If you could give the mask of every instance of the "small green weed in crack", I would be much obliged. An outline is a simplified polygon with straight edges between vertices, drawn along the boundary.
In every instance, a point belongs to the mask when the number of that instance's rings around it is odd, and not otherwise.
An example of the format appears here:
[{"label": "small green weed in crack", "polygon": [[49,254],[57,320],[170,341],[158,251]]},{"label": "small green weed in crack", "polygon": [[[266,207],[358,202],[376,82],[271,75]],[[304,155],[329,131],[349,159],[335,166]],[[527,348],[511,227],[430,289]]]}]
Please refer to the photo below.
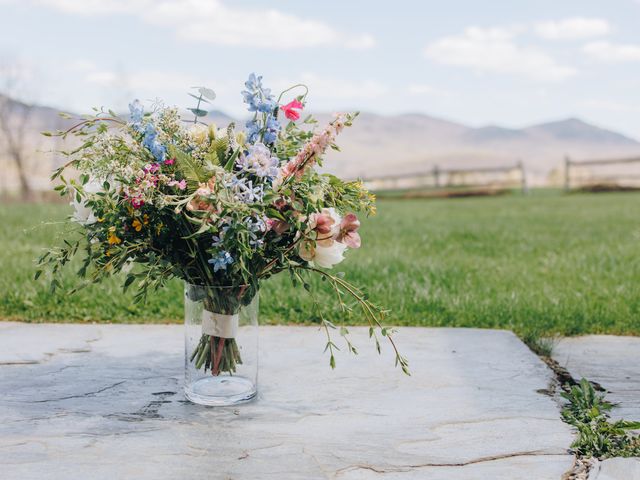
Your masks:
[{"label": "small green weed in crack", "polygon": [[611,422],[608,413],[614,405],[606,400],[603,393],[596,392],[592,384],[584,378],[578,383],[560,394],[569,402],[562,410],[562,417],[565,422],[575,427],[578,431],[578,437],[572,445],[578,457],[594,457],[600,459],[611,457],[623,457],[640,456],[640,436],[633,434],[631,430],[640,430],[640,422],[635,422],[622,420]]}]

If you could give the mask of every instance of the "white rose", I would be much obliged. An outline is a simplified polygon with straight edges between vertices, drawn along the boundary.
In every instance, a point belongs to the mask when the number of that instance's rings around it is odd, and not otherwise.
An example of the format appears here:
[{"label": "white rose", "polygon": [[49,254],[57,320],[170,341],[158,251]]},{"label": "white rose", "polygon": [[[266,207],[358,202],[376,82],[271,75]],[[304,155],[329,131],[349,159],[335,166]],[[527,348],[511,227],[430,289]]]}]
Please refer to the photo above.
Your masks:
[{"label": "white rose", "polygon": [[[86,199],[82,199],[78,202],[74,193],[72,202],[69,204],[74,207],[75,211],[73,216],[75,221],[76,221],[82,225],[90,225],[96,222],[97,220],[91,208],[86,205]],[[102,183],[96,180],[91,180],[83,186],[85,196],[97,193],[103,190]]]},{"label": "white rose", "polygon": [[[305,240],[300,243],[298,250],[300,257],[307,261],[312,262],[320,267],[326,268],[330,268],[344,260],[344,255],[347,245],[336,241],[335,238],[339,232],[342,219],[338,212],[333,208],[324,208],[317,214],[310,217],[309,222],[309,231],[313,230],[317,228],[320,215],[331,220],[331,223],[324,222],[322,232],[318,231],[316,240]],[[329,228],[328,232],[323,230]]]},{"label": "white rose", "polygon": [[345,244],[338,242],[333,242],[332,246],[316,246],[313,262],[320,267],[327,268],[331,268],[344,260],[344,252],[347,247]]}]

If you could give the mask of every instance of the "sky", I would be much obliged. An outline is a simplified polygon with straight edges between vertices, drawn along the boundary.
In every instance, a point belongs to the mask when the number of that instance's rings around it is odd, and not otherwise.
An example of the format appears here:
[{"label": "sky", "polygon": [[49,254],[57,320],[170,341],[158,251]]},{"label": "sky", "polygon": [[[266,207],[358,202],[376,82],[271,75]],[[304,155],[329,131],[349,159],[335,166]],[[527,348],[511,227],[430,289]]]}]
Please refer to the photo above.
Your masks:
[{"label": "sky", "polygon": [[0,0],[0,89],[9,75],[21,78],[16,95],[28,101],[82,113],[94,106],[108,106],[121,111],[131,99],[152,100],[159,97],[172,106],[190,107],[189,87],[202,85],[214,89],[218,96],[213,107],[235,116],[243,115],[244,107],[239,93],[248,74],[255,71],[276,92],[299,82],[309,86],[308,108],[313,111],[359,110],[383,114],[423,113],[475,126],[494,124],[515,128],[574,116],[640,139],[640,0],[507,0],[484,2],[473,0],[423,1],[332,0],[318,1],[196,0]]}]

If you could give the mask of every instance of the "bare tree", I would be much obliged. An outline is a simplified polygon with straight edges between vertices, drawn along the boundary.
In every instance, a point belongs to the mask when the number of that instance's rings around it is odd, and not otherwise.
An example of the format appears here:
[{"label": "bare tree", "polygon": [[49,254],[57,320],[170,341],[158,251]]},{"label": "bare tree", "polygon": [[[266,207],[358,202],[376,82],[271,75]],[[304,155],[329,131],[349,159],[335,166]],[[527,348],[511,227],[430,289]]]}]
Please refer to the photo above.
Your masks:
[{"label": "bare tree", "polygon": [[18,179],[20,183],[20,192],[23,198],[29,199],[33,196],[33,192],[27,176],[26,134],[27,126],[31,112],[32,106],[15,101],[8,97],[3,95],[0,99],[0,128],[2,144],[7,155],[12,160],[18,174]]},{"label": "bare tree", "polygon": [[33,109],[31,105],[18,101],[12,97],[20,88],[21,76],[16,68],[0,67],[0,78],[2,78],[2,86],[3,94],[0,92],[0,145],[8,157],[13,163],[17,172],[21,195],[25,199],[31,199],[33,195],[33,190],[28,178],[28,153],[29,143],[27,138],[28,124]]}]

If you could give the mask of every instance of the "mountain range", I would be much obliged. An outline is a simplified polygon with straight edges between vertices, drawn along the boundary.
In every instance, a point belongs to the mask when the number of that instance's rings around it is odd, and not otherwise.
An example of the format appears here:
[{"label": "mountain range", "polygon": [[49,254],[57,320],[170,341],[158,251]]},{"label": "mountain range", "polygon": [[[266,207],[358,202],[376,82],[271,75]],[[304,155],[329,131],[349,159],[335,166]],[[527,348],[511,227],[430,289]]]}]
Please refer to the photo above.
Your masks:
[{"label": "mountain range", "polygon": [[[436,165],[441,168],[479,168],[514,164],[521,160],[536,184],[548,183],[550,177],[561,169],[566,155],[574,159],[612,158],[640,155],[640,142],[634,139],[576,118],[570,118],[517,129],[491,125],[477,128],[419,113],[412,113],[390,116],[364,112],[355,121],[353,127],[344,131],[337,140],[341,151],[327,154],[324,169],[348,177],[376,178],[391,175],[422,173],[430,170]],[[42,149],[42,140],[37,139],[39,131],[59,128],[67,123],[60,120],[55,109],[35,105],[32,110],[30,124],[31,134],[29,138]],[[234,120],[223,112],[214,111],[207,118],[221,127]],[[322,125],[331,120],[331,114],[318,113],[314,115]]]}]

